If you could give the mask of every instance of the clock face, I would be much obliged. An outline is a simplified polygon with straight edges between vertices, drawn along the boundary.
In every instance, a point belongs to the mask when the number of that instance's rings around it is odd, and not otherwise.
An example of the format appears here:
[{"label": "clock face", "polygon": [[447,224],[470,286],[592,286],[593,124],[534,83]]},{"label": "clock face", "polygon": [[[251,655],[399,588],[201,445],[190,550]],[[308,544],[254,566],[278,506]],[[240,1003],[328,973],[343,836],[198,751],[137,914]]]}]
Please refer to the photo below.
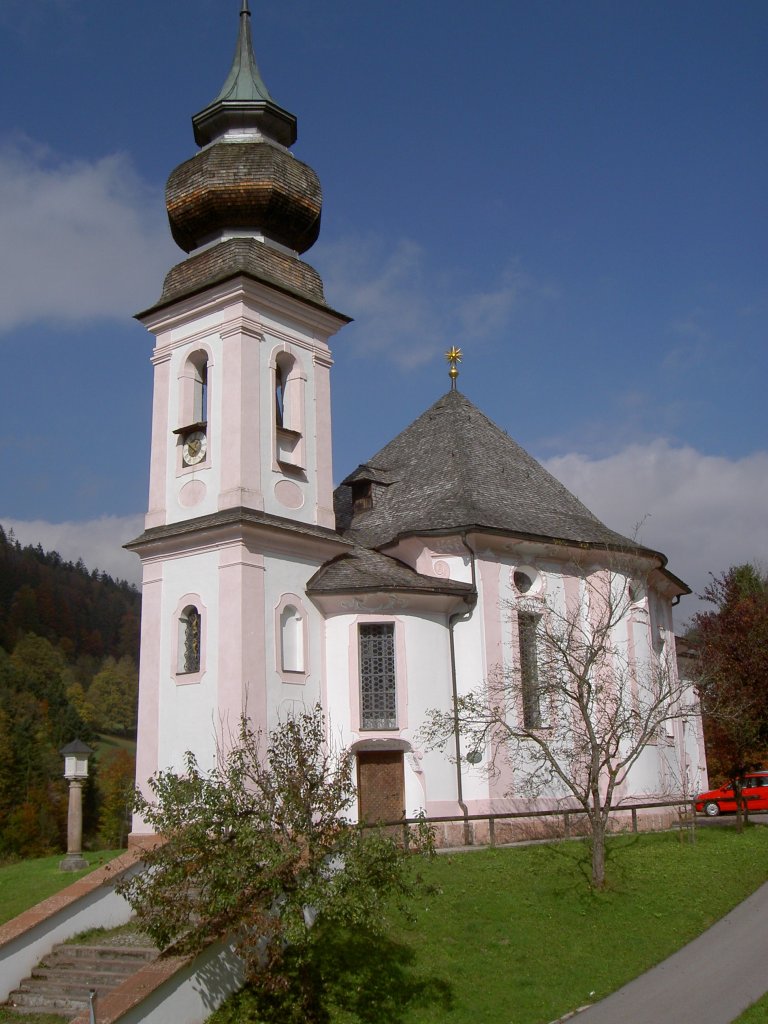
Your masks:
[{"label": "clock face", "polygon": [[207,447],[207,441],[205,433],[199,430],[195,430],[186,436],[182,449],[182,457],[184,465],[191,466],[198,464],[205,458]]}]

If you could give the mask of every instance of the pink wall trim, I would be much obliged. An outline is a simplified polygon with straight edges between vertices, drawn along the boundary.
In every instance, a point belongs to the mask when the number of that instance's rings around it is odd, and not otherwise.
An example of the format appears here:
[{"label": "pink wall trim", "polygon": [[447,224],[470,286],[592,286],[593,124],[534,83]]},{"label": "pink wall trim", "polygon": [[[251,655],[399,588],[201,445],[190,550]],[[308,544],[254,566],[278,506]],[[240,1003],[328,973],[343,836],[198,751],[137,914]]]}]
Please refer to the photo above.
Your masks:
[{"label": "pink wall trim", "polygon": [[[476,564],[477,574],[477,583],[482,599],[482,643],[485,661],[482,667],[483,675],[487,678],[492,671],[505,671],[504,642],[502,626],[502,619],[510,620],[514,617],[508,608],[501,606],[501,572],[511,572],[508,566],[498,563],[478,560]],[[488,787],[492,799],[501,799],[514,787],[514,776],[508,759],[504,757],[500,759],[499,771],[489,778]],[[506,744],[505,738],[500,736],[491,742]],[[514,634],[516,638],[516,621]]]},{"label": "pink wall trim", "polygon": [[170,427],[169,418],[170,354],[156,359],[154,363],[153,405],[148,513],[146,520],[147,529],[167,522],[167,474],[166,469]]},{"label": "pink wall trim", "polygon": [[[136,784],[144,790],[147,781],[159,768],[159,716],[161,656],[162,596],[162,567],[155,564],[146,564],[144,568],[144,580],[142,592],[141,641],[136,772]],[[140,819],[134,817],[134,829],[141,825]],[[140,826],[137,831],[147,831]]]},{"label": "pink wall trim", "polygon": [[330,381],[330,368],[327,363],[315,357],[314,366],[315,394],[316,462],[316,522],[320,525],[335,529],[335,514],[333,508],[332,432],[332,423]]},{"label": "pink wall trim", "polygon": [[264,603],[265,573],[263,555],[248,549],[244,543],[222,546],[219,555],[219,588],[218,723],[225,732],[236,733],[242,715],[246,713],[255,730],[267,731],[267,658],[265,637],[266,625]]}]

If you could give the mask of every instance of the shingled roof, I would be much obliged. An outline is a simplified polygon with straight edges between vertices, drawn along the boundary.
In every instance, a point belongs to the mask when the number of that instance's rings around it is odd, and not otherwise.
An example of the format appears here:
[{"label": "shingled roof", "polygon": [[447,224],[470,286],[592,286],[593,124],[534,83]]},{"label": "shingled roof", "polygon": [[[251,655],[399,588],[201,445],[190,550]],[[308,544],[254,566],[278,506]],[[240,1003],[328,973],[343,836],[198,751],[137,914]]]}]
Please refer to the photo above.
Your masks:
[{"label": "shingled roof", "polygon": [[307,586],[307,592],[316,594],[329,593],[380,592],[384,591],[433,594],[437,593],[464,596],[471,594],[473,588],[468,584],[420,574],[400,561],[377,552],[356,547],[352,552],[341,555],[327,563],[312,577]]},{"label": "shingled roof", "polygon": [[[520,536],[553,539],[625,550],[644,551],[639,545],[606,527],[571,493],[459,391],[450,391],[343,482],[334,493],[338,528],[349,540],[366,547],[379,548],[400,537],[470,529],[501,531]],[[372,507],[353,511],[353,489],[370,481]]]}]

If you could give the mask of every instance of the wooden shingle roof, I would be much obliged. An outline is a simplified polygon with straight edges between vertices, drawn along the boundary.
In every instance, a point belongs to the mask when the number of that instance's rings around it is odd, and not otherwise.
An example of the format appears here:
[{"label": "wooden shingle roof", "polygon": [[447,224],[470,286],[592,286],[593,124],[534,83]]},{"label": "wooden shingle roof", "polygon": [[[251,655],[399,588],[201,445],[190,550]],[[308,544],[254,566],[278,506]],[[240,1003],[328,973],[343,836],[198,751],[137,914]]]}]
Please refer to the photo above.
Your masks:
[{"label": "wooden shingle roof", "polygon": [[[520,536],[549,539],[639,552],[648,550],[605,526],[569,491],[460,392],[451,390],[350,476],[335,491],[337,527],[345,538],[365,547],[379,548],[401,537],[471,529],[499,531]],[[355,480],[371,479],[372,507],[353,512],[351,483]]]},{"label": "wooden shingle roof", "polygon": [[363,548],[356,548],[352,551],[341,555],[321,567],[308,583],[307,592],[315,594],[369,592],[399,592],[431,594],[446,594],[465,597],[472,592],[471,585],[421,574],[397,559]]}]

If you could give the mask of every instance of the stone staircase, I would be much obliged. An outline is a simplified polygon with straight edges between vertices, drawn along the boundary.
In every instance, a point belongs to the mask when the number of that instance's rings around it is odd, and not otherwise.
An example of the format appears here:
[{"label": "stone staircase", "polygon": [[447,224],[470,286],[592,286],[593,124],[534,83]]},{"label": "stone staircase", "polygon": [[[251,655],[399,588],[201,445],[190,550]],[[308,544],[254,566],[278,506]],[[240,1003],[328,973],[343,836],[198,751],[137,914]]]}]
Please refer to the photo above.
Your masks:
[{"label": "stone staircase", "polygon": [[99,998],[116,988],[159,954],[156,948],[142,944],[110,943],[108,938],[103,943],[73,944],[59,944],[33,969],[31,977],[23,980],[9,996],[6,1006],[18,1013],[39,1013],[58,1014],[67,1020],[89,1009],[89,990],[95,990]]}]

